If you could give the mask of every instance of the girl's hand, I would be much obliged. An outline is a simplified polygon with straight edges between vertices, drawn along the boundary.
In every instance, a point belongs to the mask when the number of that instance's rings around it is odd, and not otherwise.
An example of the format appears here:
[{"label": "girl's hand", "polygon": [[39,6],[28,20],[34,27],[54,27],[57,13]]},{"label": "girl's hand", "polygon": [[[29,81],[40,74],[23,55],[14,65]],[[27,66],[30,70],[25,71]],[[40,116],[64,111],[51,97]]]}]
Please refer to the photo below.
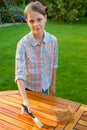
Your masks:
[{"label": "girl's hand", "polygon": [[56,94],[55,93],[55,86],[51,86],[49,94],[52,95]]},{"label": "girl's hand", "polygon": [[[23,103],[26,107],[27,106],[29,112],[31,112],[30,104],[28,99],[27,99],[23,101]],[[23,105],[21,109],[22,114],[27,114],[26,110],[25,112]]]}]

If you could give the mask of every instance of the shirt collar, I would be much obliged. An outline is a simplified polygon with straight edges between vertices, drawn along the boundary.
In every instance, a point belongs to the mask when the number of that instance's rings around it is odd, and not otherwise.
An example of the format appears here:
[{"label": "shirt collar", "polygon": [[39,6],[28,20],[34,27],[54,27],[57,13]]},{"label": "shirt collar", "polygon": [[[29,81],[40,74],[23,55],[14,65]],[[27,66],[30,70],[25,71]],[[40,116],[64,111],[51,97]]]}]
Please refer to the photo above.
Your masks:
[{"label": "shirt collar", "polygon": [[[32,45],[34,47],[38,45],[42,45],[40,43],[36,42],[36,41],[31,31],[29,34],[29,38],[30,42]],[[46,33],[46,31],[44,31],[44,33],[43,44],[49,43],[48,40]]]}]

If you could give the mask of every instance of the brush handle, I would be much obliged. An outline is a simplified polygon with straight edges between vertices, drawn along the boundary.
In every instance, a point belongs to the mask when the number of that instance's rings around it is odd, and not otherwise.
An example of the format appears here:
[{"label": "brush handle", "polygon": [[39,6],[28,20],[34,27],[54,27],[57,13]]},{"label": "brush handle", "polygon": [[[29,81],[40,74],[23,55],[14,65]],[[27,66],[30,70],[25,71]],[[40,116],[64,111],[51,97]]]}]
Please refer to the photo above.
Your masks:
[{"label": "brush handle", "polygon": [[31,113],[33,112],[29,112],[27,106],[26,107],[23,103],[22,105],[23,107],[26,112],[33,118],[35,118],[35,116]]}]

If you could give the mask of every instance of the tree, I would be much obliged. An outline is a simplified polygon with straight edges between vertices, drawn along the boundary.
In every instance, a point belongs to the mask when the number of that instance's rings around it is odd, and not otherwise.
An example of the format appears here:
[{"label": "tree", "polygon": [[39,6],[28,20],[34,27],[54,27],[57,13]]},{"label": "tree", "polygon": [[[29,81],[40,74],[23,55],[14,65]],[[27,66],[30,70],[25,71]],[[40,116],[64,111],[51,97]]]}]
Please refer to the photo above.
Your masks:
[{"label": "tree", "polygon": [[87,15],[87,0],[83,1],[85,0],[71,0],[73,1],[69,0],[55,0],[57,1],[53,0],[47,0],[46,3],[47,1],[48,9],[48,16],[56,20],[61,21],[71,21],[69,22],[76,20],[76,18],[78,18],[83,17]]}]

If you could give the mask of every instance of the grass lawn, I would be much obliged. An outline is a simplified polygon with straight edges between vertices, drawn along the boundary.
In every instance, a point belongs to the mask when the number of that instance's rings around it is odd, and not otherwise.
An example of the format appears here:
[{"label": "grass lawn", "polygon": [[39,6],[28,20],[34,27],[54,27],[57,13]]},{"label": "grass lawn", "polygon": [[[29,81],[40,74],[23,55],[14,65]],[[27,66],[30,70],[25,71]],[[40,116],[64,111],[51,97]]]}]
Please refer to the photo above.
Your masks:
[{"label": "grass lawn", "polygon": [[[48,22],[46,26],[46,30],[51,33],[55,35],[58,39],[59,51],[59,66],[57,70],[57,74],[56,89],[57,87],[56,96],[57,96],[72,100],[86,104],[87,104],[87,24],[59,24],[55,22]],[[17,42],[21,39],[20,38],[29,32],[29,29],[27,25],[25,24],[21,24],[23,25],[12,25],[14,26],[0,28],[0,91],[8,90],[12,90],[17,89],[17,87],[14,81],[15,63],[15,54]]]}]

